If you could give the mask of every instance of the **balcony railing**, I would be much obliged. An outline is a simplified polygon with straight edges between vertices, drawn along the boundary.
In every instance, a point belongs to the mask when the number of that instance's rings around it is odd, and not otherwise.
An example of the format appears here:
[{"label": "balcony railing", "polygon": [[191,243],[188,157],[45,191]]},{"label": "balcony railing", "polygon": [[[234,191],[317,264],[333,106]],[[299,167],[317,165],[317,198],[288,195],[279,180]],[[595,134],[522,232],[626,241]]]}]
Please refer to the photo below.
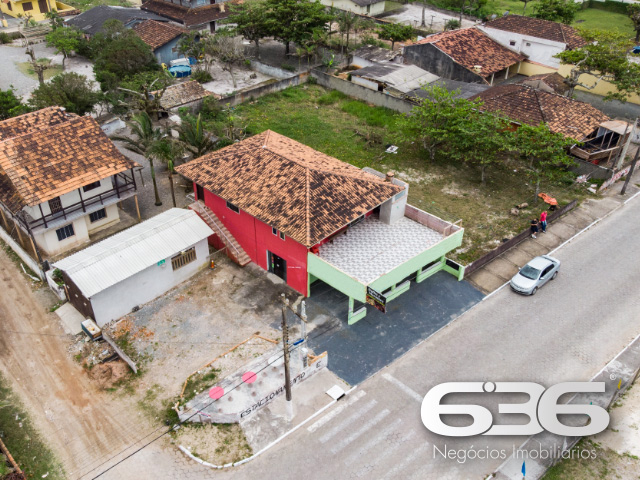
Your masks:
[{"label": "balcony railing", "polygon": [[114,198],[120,199],[128,193],[136,190],[136,185],[135,178],[131,170],[131,178],[122,172],[115,175],[115,185],[111,190],[95,195],[85,199],[82,195],[82,188],[77,189],[80,196],[80,202],[67,206],[63,206],[59,211],[45,215],[40,204],[41,217],[34,219],[29,219],[28,223],[31,230],[41,227],[48,228],[49,224],[61,219],[66,219],[79,211],[86,212],[96,205],[105,205],[105,202]]}]

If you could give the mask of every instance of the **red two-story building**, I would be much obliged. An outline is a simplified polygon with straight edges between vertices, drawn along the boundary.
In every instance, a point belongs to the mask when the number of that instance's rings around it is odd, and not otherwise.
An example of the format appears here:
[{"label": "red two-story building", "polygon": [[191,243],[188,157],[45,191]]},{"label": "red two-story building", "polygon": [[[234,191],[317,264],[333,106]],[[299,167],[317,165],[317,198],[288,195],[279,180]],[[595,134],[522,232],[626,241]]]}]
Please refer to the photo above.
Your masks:
[{"label": "red two-story building", "polygon": [[346,294],[350,301],[349,322],[353,323],[366,315],[365,306],[354,312],[354,299],[365,303],[367,287],[386,294],[387,301],[410,288],[405,278],[416,272],[422,274],[419,281],[442,269],[450,269],[443,255],[461,244],[462,229],[405,204],[409,185],[388,175],[363,170],[326,155],[272,131],[265,132],[206,155],[176,168],[179,173],[194,182],[196,202],[192,206],[216,233],[210,240],[217,248],[226,248],[230,257],[243,266],[251,261],[281,278],[291,287],[308,297],[311,283],[320,279]]}]

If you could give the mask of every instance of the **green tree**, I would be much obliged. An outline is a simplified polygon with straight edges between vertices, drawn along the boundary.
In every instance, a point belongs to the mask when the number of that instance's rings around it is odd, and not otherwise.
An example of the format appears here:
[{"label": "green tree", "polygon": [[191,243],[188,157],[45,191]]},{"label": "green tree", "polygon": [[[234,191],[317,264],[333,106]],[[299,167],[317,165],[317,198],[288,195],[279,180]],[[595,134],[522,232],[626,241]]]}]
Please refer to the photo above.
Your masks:
[{"label": "green tree", "polygon": [[94,71],[97,79],[103,90],[115,89],[124,78],[133,76],[141,72],[159,70],[159,66],[149,46],[141,40],[133,30],[127,29],[119,20],[110,20],[105,23],[102,32],[94,36],[91,42],[91,49],[95,58]]},{"label": "green tree", "polygon": [[636,33],[635,40],[636,43],[640,42],[640,4],[636,3],[632,3],[627,6],[627,14],[633,23],[634,29]]},{"label": "green tree", "polygon": [[429,154],[430,158],[434,161],[437,152],[448,153],[452,145],[459,141],[458,134],[462,130],[467,119],[472,117],[475,106],[471,101],[455,97],[460,91],[449,92],[445,87],[436,84],[424,86],[427,97],[418,99],[418,105],[414,106],[409,113],[400,115],[397,122],[400,133],[400,140],[409,143],[417,140]]},{"label": "green tree", "polygon": [[378,32],[379,38],[391,41],[392,43],[391,49],[393,50],[395,45],[395,41],[402,41],[411,38],[413,35],[413,30],[412,26],[390,23],[381,26]]},{"label": "green tree", "polygon": [[579,3],[577,3],[573,0],[539,0],[534,12],[533,17],[556,22],[560,22],[567,25],[571,24],[575,19],[576,14],[581,8]]},{"label": "green tree", "polygon": [[566,167],[570,166],[575,162],[565,153],[568,147],[578,142],[558,133],[551,132],[546,124],[535,126],[522,124],[513,135],[513,149],[518,152],[524,162],[523,165],[528,175],[535,184],[535,196],[537,200],[540,189],[540,183],[543,178],[555,180],[566,173]]},{"label": "green tree", "polygon": [[512,150],[511,132],[508,128],[509,124],[508,120],[492,113],[482,112],[479,108],[481,103],[473,102],[474,110],[470,111],[464,121],[458,123],[455,129],[456,140],[452,142],[450,155],[472,165],[479,167],[481,175],[481,182],[485,184],[487,168],[497,164],[502,161],[505,153]]},{"label": "green tree", "polygon": [[211,151],[216,150],[216,142],[209,133],[205,131],[201,116],[195,117],[189,115],[182,118],[182,124],[178,127],[179,139],[188,151],[193,154],[194,158],[198,158]]},{"label": "green tree", "polygon": [[54,76],[50,82],[44,83],[32,92],[32,96],[29,102],[34,109],[41,109],[50,106],[62,106],[68,111],[80,115],[84,115],[92,111],[94,107],[101,99],[101,94],[93,90],[94,82],[88,80],[85,76],[72,72],[67,72]]},{"label": "green tree", "polygon": [[344,11],[340,11],[336,16],[336,20],[338,24],[339,30],[341,37],[341,53],[344,53],[344,49],[343,38],[346,33],[346,50],[348,54],[349,48],[349,41],[350,33],[353,29],[358,17],[357,17],[351,12]]},{"label": "green tree", "polygon": [[173,207],[177,206],[176,202],[173,178],[175,163],[182,158],[185,149],[183,144],[171,138],[170,134],[167,130],[163,138],[153,143],[150,149],[151,155],[167,164],[169,181]]},{"label": "green tree", "polygon": [[230,9],[231,15],[227,21],[236,24],[234,28],[237,34],[241,35],[246,39],[254,43],[256,47],[256,57],[260,59],[260,41],[269,35],[269,28],[267,16],[267,9],[263,1],[256,0],[252,0],[241,4],[230,4]]},{"label": "green tree", "polygon": [[580,34],[587,42],[584,46],[573,50],[567,50],[556,55],[563,64],[572,65],[569,75],[565,79],[565,83],[570,87],[566,96],[571,96],[577,85],[588,90],[593,89],[600,81],[607,81],[614,85],[617,90],[608,93],[604,100],[616,99],[624,102],[630,94],[640,93],[640,65],[629,62],[627,55],[633,44],[625,35],[617,32],[580,29]]},{"label": "green tree", "polygon": [[163,131],[159,128],[155,128],[149,115],[145,112],[141,112],[133,116],[132,121],[127,123],[134,138],[125,136],[115,136],[111,137],[113,140],[122,142],[127,150],[143,156],[148,160],[154,189],[155,199],[155,205],[158,206],[162,205],[159,194],[157,185],[153,160],[154,145],[163,138]]},{"label": "green tree", "polygon": [[444,29],[445,31],[459,29],[461,25],[460,21],[457,19],[450,19],[445,22]]},{"label": "green tree", "polygon": [[168,87],[175,83],[175,79],[166,71],[160,70],[151,72],[142,72],[130,77],[120,83],[118,90],[120,93],[109,99],[116,100],[113,104],[124,107],[128,110],[145,111],[151,118],[162,110],[161,104],[161,99]]},{"label": "green tree", "polygon": [[29,108],[23,104],[20,98],[16,96],[13,87],[6,90],[0,90],[0,120],[5,120],[28,112]]},{"label": "green tree", "polygon": [[49,20],[52,30],[57,30],[55,29],[64,27],[64,18],[59,15],[56,9],[53,9],[46,13],[45,14],[45,18]]},{"label": "green tree", "polygon": [[333,17],[319,1],[303,0],[265,0],[266,14],[266,22],[269,34],[285,44],[285,54],[289,55],[291,42],[301,45],[312,36],[314,30],[318,29],[327,30],[327,24]]},{"label": "green tree", "polygon": [[81,32],[74,28],[66,27],[56,28],[46,35],[46,39],[47,45],[56,49],[56,53],[62,53],[63,57],[62,64],[63,71],[65,67],[65,61],[71,52],[75,51],[80,47],[80,43],[84,41]]}]

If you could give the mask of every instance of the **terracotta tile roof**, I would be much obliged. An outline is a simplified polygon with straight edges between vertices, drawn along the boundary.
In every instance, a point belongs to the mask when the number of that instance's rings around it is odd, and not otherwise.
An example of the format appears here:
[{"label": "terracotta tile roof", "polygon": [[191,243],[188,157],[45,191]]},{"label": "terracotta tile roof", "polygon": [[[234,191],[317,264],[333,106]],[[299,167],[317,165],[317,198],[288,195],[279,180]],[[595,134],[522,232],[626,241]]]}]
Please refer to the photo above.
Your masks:
[{"label": "terracotta tile roof", "polygon": [[390,198],[403,189],[375,176],[274,132],[268,130],[260,134],[177,167],[179,173],[306,246],[310,247]]},{"label": "terracotta tile roof", "polygon": [[167,23],[162,23],[152,20],[146,20],[135,25],[133,29],[144,42],[154,50],[166,44],[187,31],[183,28]]},{"label": "terracotta tile roof", "polygon": [[[428,36],[415,44],[431,44],[452,58],[455,62],[485,78],[527,58],[525,55],[519,54],[497,43],[477,28],[471,27],[462,29],[443,32]],[[475,66],[481,66],[480,72],[476,70]]]},{"label": "terracotta tile roof", "polygon": [[0,122],[0,142],[13,137],[40,130],[48,130],[51,126],[68,121],[69,115],[59,107],[49,107],[43,109],[18,116]]},{"label": "terracotta tile roof", "polygon": [[[6,177],[0,181],[0,185],[5,188],[1,198],[15,206],[33,206],[74,190],[80,187],[108,177],[138,165],[123,156],[91,117],[83,117],[73,116],[64,121],[45,129],[37,128],[21,135],[12,137],[0,142],[0,176]],[[5,122],[0,122],[0,130]]]},{"label": "terracotta tile roof", "polygon": [[[139,8],[173,20],[183,24],[187,27],[195,26],[226,18],[231,14],[224,3],[200,6],[192,8],[176,4],[161,0],[148,0]],[[229,3],[237,3],[235,2],[226,2]]]},{"label": "terracotta tile roof", "polygon": [[[213,94],[213,93],[204,89],[201,84],[194,80],[192,80],[182,83],[181,83],[167,87],[160,101],[161,107],[166,110],[184,105],[196,101]],[[151,93],[157,93],[157,91]]]},{"label": "terracotta tile roof", "polygon": [[570,49],[579,48],[587,43],[578,33],[575,29],[567,25],[551,21],[529,17],[509,14],[509,15],[497,18],[485,24],[486,27],[507,31],[563,43]]},{"label": "terracotta tile roof", "polygon": [[471,98],[471,100],[480,99],[485,103],[480,109],[493,112],[500,112],[514,121],[531,125],[538,125],[543,122],[547,124],[550,130],[577,140],[582,140],[591,133],[603,122],[610,119],[604,113],[588,104],[559,95],[538,90],[524,85],[514,84],[506,84],[493,87]]},{"label": "terracotta tile roof", "polygon": [[556,72],[548,73],[530,76],[518,82],[519,83],[541,90],[562,95],[569,90],[569,86],[564,82],[564,78]]}]

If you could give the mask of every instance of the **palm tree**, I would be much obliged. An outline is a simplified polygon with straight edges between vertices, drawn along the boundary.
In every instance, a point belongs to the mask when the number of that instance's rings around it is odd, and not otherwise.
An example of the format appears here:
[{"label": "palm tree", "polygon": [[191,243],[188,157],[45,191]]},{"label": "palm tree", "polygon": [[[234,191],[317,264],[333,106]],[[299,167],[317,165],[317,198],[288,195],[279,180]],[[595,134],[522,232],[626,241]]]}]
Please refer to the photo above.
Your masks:
[{"label": "palm tree", "polygon": [[177,207],[176,202],[173,178],[175,159],[181,159],[184,153],[184,146],[179,142],[171,138],[168,132],[163,138],[155,142],[151,147],[151,152],[157,159],[162,160],[167,163],[168,171],[173,207]]},{"label": "palm tree", "polygon": [[155,205],[158,206],[162,205],[159,195],[154,170],[152,148],[155,143],[162,138],[163,132],[158,128],[154,128],[150,116],[145,112],[140,112],[132,117],[132,121],[127,123],[132,133],[136,138],[113,136],[112,140],[123,142],[126,149],[143,156],[148,160],[150,167],[150,172],[153,182],[155,197]]},{"label": "palm tree", "polygon": [[216,143],[204,129],[200,114],[195,118],[190,116],[182,119],[182,123],[178,129],[179,135],[179,139],[184,145],[187,150],[193,154],[196,159],[207,153],[216,149]]}]

